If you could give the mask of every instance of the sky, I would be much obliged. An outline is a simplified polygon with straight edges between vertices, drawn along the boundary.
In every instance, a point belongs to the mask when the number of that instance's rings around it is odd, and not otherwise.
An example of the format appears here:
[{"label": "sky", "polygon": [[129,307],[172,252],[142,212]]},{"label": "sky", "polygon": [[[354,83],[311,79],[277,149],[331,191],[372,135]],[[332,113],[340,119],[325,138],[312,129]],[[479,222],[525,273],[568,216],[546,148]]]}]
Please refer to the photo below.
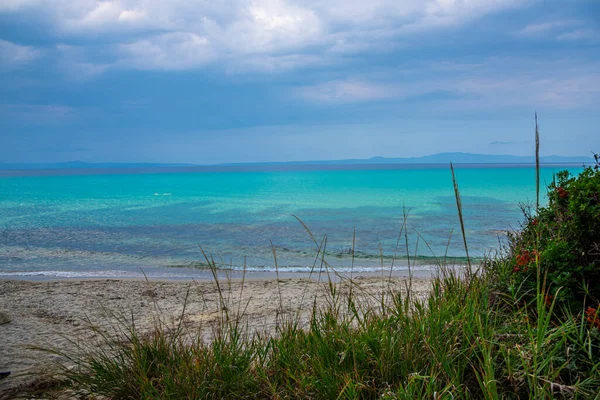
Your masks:
[{"label": "sky", "polygon": [[542,155],[574,156],[600,152],[600,0],[226,0],[0,0],[0,162],[162,162],[202,164],[418,156],[444,152],[533,155],[534,111],[539,115]]}]

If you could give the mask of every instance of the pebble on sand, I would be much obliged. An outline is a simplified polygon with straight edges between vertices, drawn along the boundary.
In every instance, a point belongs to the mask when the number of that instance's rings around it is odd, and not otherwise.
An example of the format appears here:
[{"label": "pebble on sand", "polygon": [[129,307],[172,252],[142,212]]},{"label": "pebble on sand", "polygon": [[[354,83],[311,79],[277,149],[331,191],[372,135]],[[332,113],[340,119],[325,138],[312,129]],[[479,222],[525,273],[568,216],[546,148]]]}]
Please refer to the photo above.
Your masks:
[{"label": "pebble on sand", "polygon": [[0,311],[0,325],[5,324],[11,322],[11,319],[8,313],[7,313]]}]

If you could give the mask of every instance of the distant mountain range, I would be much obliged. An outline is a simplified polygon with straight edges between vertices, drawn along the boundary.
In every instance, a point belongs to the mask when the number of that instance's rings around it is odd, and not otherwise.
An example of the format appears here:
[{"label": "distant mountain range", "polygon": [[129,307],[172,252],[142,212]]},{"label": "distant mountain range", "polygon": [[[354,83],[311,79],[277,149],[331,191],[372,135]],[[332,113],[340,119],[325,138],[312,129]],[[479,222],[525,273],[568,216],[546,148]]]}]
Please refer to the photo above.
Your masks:
[{"label": "distant mountain range", "polygon": [[[446,164],[451,162],[457,164],[528,164],[535,163],[535,158],[531,156],[491,155],[456,152],[454,153],[441,153],[419,157],[401,158],[395,158],[375,157],[368,159],[327,160],[309,161],[244,163],[231,163],[212,165],[222,167],[247,166],[274,166],[297,165],[355,165],[412,164]],[[44,169],[48,170],[61,169],[121,169],[134,168],[141,169],[173,167],[206,167],[207,165],[179,163],[90,163],[79,161],[72,161],[61,163],[0,163],[0,170],[31,170]],[[592,156],[582,156],[568,157],[552,155],[540,157],[540,162],[544,164],[587,164],[593,161]]]},{"label": "distant mountain range", "polygon": [[[223,165],[300,165],[340,165],[375,164],[438,164],[442,163],[469,164],[524,164],[535,163],[535,156],[496,155],[474,154],[470,153],[455,152],[453,153],[439,153],[420,157],[398,158],[374,157],[367,159],[357,159],[312,161],[282,162],[258,163],[240,163],[220,164]],[[540,162],[546,164],[556,164],[587,163],[593,162],[593,156],[583,156],[567,157],[554,155],[540,157]]]}]

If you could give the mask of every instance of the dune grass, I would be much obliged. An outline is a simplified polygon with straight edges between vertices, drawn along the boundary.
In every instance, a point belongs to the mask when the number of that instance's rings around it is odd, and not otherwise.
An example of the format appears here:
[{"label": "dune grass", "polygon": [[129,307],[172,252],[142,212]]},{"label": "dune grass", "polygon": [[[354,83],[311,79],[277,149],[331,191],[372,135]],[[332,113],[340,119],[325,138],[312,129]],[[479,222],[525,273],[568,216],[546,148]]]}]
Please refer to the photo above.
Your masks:
[{"label": "dune grass", "polygon": [[117,399],[210,398],[284,398],[355,399],[532,398],[597,398],[600,387],[600,363],[598,359],[598,336],[580,314],[557,322],[553,304],[548,306],[539,292],[534,303],[523,303],[521,293],[506,294],[495,291],[491,272],[485,269],[471,276],[445,267],[433,281],[431,293],[424,298],[411,297],[393,288],[385,289],[388,298],[374,306],[362,306],[358,286],[354,292],[342,289],[349,281],[326,281],[330,300],[320,307],[313,298],[307,322],[295,317],[281,318],[270,336],[254,334],[243,321],[243,312],[229,304],[223,304],[220,323],[208,342],[179,326],[158,325],[152,334],[141,334],[131,324],[118,336],[102,332],[101,345],[87,348],[85,352],[70,356],[70,367],[63,370],[67,386],[94,397],[99,395]]}]

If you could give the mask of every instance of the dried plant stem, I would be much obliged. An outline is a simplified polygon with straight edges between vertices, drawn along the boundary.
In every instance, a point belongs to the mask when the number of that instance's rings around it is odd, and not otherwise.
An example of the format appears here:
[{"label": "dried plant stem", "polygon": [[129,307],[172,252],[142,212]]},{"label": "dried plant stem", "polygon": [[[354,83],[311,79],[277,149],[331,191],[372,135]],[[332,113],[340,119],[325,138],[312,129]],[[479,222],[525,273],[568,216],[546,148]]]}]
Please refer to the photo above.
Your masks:
[{"label": "dried plant stem", "polygon": [[452,163],[450,163],[450,166],[452,174],[452,179],[453,183],[456,202],[463,240],[465,250],[467,259],[468,270],[469,276],[472,272],[471,263],[468,248],[462,210],[462,203],[461,199],[458,185],[455,174],[454,168]]}]

